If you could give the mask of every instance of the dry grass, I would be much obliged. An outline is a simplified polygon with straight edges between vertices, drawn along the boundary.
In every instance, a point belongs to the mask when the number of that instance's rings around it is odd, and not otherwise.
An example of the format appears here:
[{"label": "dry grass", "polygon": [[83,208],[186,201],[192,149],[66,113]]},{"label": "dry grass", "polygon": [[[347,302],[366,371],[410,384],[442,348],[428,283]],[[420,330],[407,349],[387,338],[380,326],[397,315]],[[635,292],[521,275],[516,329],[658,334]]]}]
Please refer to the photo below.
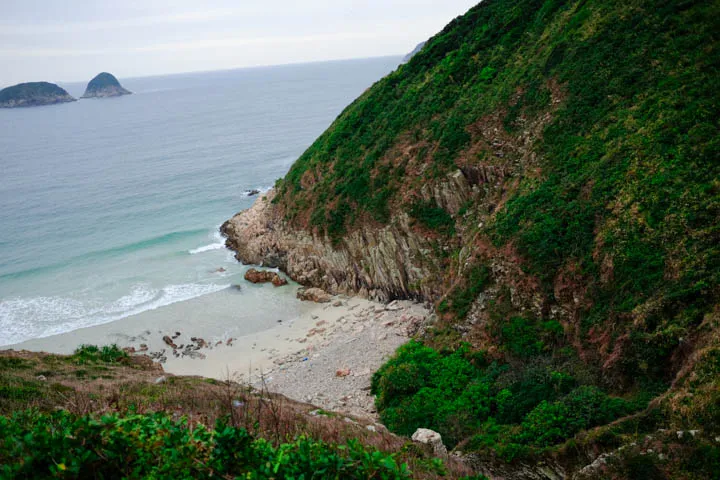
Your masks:
[{"label": "dry grass", "polygon": [[[406,462],[417,478],[437,478],[423,467],[432,457],[431,451],[389,432],[382,426],[367,420],[321,410],[309,404],[297,402],[270,392],[264,387],[256,389],[234,380],[235,376],[228,372],[224,382],[200,377],[168,375],[146,356],[131,356],[118,363],[93,362],[80,364],[75,357],[21,351],[0,351],[0,415],[7,415],[16,410],[34,408],[43,411],[64,409],[78,415],[133,411],[138,413],[165,412],[178,417],[185,416],[190,425],[203,424],[212,427],[219,418],[228,418],[233,426],[244,428],[255,436],[264,438],[276,444],[304,435],[330,443],[342,444],[355,438],[365,445],[387,452],[399,452],[399,460]],[[465,466],[452,457],[446,464],[449,474],[446,478],[455,478],[471,473]]]}]

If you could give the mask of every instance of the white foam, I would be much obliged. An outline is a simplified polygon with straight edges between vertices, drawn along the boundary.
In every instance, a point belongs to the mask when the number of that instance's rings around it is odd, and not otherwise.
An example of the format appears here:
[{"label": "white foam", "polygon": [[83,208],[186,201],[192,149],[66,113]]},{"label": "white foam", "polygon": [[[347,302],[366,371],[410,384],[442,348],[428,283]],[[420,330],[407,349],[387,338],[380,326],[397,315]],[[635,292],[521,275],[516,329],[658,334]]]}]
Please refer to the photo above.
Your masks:
[{"label": "white foam", "polygon": [[209,236],[214,242],[210,244],[193,249],[187,251],[189,254],[193,255],[206,252],[215,250],[219,250],[225,248],[225,240],[223,236],[220,231],[220,226],[218,225],[211,233]]},{"label": "white foam", "polygon": [[225,248],[225,244],[223,243],[215,243],[207,245],[194,249],[188,250],[189,254],[193,255],[206,252],[209,251],[217,250]]},{"label": "white foam", "polygon": [[[270,186],[264,186],[266,187],[259,186],[261,187],[256,187],[253,189],[251,189],[244,191],[244,196],[249,197],[260,195],[267,193],[268,191],[272,189],[272,187]],[[254,194],[252,194],[253,190],[256,190],[260,193]]]},{"label": "white foam", "polygon": [[231,286],[226,284],[187,284],[171,285],[158,289],[153,288],[145,284],[134,285],[129,294],[108,303],[97,301],[60,297],[47,297],[15,298],[0,301],[0,346],[10,345],[34,338],[40,338],[68,332],[82,328],[104,324],[144,312],[220,291]]}]

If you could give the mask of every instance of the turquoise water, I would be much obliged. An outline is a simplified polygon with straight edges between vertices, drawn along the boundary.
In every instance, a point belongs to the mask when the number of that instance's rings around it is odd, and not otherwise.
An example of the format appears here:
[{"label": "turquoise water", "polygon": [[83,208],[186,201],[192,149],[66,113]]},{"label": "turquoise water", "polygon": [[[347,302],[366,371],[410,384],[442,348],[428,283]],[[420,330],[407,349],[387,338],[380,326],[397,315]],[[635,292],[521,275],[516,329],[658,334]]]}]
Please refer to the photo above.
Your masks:
[{"label": "turquoise water", "polygon": [[[120,80],[134,95],[112,99],[92,99],[54,106],[0,111],[0,346],[108,322],[223,291],[240,282],[244,270],[223,247],[217,228],[225,220],[253,203],[246,190],[268,188],[353,99],[397,65],[397,57]],[[245,288],[234,300],[250,310],[268,302],[267,290]],[[81,96],[85,84],[62,85],[74,96]],[[277,295],[278,306],[291,308],[290,295]]]}]

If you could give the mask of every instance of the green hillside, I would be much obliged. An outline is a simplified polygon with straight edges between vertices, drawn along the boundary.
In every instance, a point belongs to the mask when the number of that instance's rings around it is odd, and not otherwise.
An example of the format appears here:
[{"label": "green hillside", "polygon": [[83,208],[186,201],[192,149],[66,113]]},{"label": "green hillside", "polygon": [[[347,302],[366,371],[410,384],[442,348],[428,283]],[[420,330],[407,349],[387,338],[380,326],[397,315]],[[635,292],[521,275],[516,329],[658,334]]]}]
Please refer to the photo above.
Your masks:
[{"label": "green hillside", "polygon": [[[664,429],[699,428],[711,438],[720,432],[718,296],[720,289],[720,3],[695,0],[486,0],[447,26],[407,63],[369,89],[305,152],[279,184],[275,205],[293,228],[328,235],[336,249],[342,249],[346,233],[395,223],[401,211],[412,217],[417,230],[437,240],[433,254],[444,261],[443,295],[434,300],[442,319],[416,342],[407,346],[375,376],[374,386],[382,419],[396,432],[408,434],[418,427],[436,428],[454,446],[510,462],[552,452],[567,462],[568,442],[589,442],[591,428],[607,449]],[[668,478],[717,478],[720,451],[716,443],[696,462],[682,456],[643,459]],[[459,170],[475,190],[473,199],[454,212],[422,197],[421,188]],[[516,298],[525,296],[537,309],[518,309]],[[515,267],[523,283],[504,272]],[[631,475],[623,463],[617,475]],[[484,295],[482,309],[472,309]],[[608,431],[601,427],[617,420]]]}]

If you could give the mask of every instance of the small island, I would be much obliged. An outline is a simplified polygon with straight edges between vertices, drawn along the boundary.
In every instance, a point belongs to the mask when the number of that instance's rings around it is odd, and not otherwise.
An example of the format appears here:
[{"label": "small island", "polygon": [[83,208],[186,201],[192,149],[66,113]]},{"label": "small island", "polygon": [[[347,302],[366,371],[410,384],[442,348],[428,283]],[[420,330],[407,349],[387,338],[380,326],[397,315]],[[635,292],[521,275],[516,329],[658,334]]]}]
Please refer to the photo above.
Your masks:
[{"label": "small island", "polygon": [[101,98],[114,97],[131,94],[131,92],[121,86],[119,82],[115,76],[106,72],[102,72],[92,79],[88,84],[85,92],[81,98]]},{"label": "small island", "polygon": [[0,90],[0,108],[10,108],[27,107],[49,105],[77,101],[67,91],[55,84],[44,82],[30,82],[28,83],[23,83]]}]

